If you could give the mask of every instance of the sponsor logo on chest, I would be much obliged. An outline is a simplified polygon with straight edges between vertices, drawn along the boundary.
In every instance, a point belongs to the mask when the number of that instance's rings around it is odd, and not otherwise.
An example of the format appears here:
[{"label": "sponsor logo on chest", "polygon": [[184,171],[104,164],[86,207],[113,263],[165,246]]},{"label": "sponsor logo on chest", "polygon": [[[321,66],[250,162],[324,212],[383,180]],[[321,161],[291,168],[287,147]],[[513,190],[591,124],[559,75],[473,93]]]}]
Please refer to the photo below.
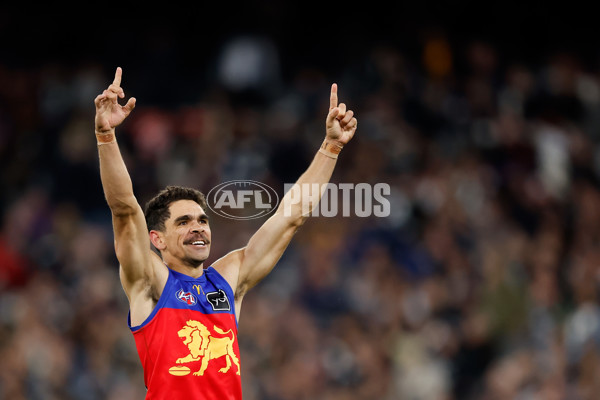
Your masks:
[{"label": "sponsor logo on chest", "polygon": [[[203,289],[200,285],[193,285],[193,289],[197,292],[198,295],[204,295],[207,301],[211,306],[214,311],[230,311],[231,307],[230,302],[226,293],[223,289],[217,289],[219,290],[205,293]],[[195,305],[198,301],[195,294],[192,292],[187,292],[181,289],[174,294],[178,300],[185,303],[189,306]]]},{"label": "sponsor logo on chest", "polygon": [[197,301],[197,300],[194,294],[190,292],[186,292],[182,289],[180,289],[176,294],[176,298],[180,301],[185,303],[190,306],[196,305]]}]

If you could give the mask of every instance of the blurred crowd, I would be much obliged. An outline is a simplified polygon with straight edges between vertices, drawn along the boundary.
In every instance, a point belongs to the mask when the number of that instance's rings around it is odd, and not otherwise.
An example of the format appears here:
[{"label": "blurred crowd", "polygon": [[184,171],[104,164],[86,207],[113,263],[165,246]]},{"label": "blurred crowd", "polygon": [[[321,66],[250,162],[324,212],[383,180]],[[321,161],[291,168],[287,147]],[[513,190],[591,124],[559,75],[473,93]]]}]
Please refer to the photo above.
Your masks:
[{"label": "blurred crowd", "polygon": [[[506,59],[493,42],[473,40],[456,45],[443,34],[425,37],[416,57],[393,45],[375,44],[335,72],[308,65],[284,71],[279,46],[263,37],[239,36],[224,44],[198,80],[165,61],[171,54],[165,44],[143,71],[122,65],[125,95],[137,97],[137,107],[116,133],[140,203],[168,184],[188,185],[204,191],[231,179],[253,179],[281,191],[306,169],[323,138],[330,83],[338,82],[340,99],[355,111],[360,124],[356,136],[342,151],[332,183],[389,183],[390,217],[309,217],[272,273],[246,296],[238,328],[245,400],[521,400],[596,399],[600,390],[600,310],[598,296],[600,253],[600,72],[573,54],[557,51],[536,64]],[[110,216],[101,188],[93,126],[93,100],[112,80],[115,66],[91,62],[66,65],[51,63],[21,69],[0,62],[0,400],[101,400],[143,399],[145,391],[142,370],[127,323],[128,303],[119,281]],[[213,244],[209,263],[245,242],[264,220],[234,221],[212,216]]]}]

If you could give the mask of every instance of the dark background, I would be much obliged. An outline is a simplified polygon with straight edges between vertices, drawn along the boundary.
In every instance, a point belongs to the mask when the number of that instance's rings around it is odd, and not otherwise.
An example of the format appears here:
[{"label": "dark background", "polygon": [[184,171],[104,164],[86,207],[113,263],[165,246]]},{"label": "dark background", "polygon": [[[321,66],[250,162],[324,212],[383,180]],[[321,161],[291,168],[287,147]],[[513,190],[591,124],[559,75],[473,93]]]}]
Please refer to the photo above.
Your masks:
[{"label": "dark background", "polygon": [[257,1],[234,4],[213,2],[200,4],[151,6],[111,5],[102,10],[93,8],[88,12],[65,8],[63,12],[47,6],[24,11],[19,5],[4,5],[0,18],[0,33],[2,37],[2,59],[6,64],[25,67],[51,62],[76,64],[95,61],[128,63],[137,72],[150,67],[160,70],[160,65],[150,65],[160,51],[169,52],[173,59],[161,61],[177,68],[177,76],[208,67],[201,62],[211,59],[227,39],[240,34],[254,33],[267,36],[274,40],[281,53],[282,65],[289,74],[305,65],[315,65],[333,73],[341,66],[358,60],[376,44],[396,45],[410,56],[419,56],[423,40],[430,32],[442,32],[456,48],[470,40],[479,39],[492,42],[505,62],[517,60],[537,65],[552,53],[562,50],[572,52],[594,67],[598,61],[595,15],[589,3],[579,2],[508,1],[484,2],[463,0],[444,2],[439,1],[342,3],[324,2],[281,2]]}]

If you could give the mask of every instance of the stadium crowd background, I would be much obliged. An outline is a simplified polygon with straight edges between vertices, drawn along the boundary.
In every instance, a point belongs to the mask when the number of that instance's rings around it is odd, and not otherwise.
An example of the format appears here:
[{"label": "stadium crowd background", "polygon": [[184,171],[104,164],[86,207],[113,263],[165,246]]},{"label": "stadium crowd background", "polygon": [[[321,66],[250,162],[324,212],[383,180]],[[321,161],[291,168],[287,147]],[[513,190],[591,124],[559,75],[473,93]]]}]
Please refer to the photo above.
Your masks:
[{"label": "stadium crowd background", "polygon": [[[342,153],[332,182],[391,184],[391,215],[387,218],[311,218],[300,230],[274,272],[245,298],[239,336],[245,400],[355,399],[412,400],[594,399],[600,391],[600,310],[598,302],[600,255],[600,74],[597,47],[585,52],[576,34],[562,35],[560,23],[541,12],[537,24],[524,31],[508,15],[523,23],[534,14],[533,9],[503,13],[469,26],[458,10],[426,26],[411,18],[383,18],[378,30],[353,32],[322,26],[317,32],[283,17],[283,9],[259,3],[274,30],[250,29],[242,16],[221,29],[197,27],[193,12],[172,24],[160,23],[159,19],[115,22],[109,33],[84,19],[65,27],[44,16],[28,19],[25,27],[5,13],[0,19],[0,198],[0,400],[74,399],[91,400],[141,399],[144,395],[142,371],[127,324],[127,300],[119,284],[109,213],[101,189],[93,127],[93,98],[111,82],[115,67],[122,66],[125,95],[137,97],[137,108],[117,133],[140,202],[168,183],[190,185],[206,191],[222,181],[253,178],[280,190],[304,170],[321,141],[330,83],[339,83],[341,100],[355,110],[360,123],[357,135]],[[231,221],[214,216],[211,261],[244,243],[263,221]],[[488,35],[469,34],[469,28],[485,28]]]}]

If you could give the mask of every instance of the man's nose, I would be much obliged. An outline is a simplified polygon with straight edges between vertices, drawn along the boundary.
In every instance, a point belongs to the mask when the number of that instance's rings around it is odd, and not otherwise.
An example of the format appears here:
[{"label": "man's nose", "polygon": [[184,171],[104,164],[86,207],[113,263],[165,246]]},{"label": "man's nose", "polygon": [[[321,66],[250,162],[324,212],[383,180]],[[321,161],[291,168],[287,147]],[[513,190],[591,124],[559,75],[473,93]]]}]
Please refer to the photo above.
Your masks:
[{"label": "man's nose", "polygon": [[201,224],[196,221],[195,220],[192,224],[191,231],[195,233],[198,233],[204,230],[204,228]]}]

